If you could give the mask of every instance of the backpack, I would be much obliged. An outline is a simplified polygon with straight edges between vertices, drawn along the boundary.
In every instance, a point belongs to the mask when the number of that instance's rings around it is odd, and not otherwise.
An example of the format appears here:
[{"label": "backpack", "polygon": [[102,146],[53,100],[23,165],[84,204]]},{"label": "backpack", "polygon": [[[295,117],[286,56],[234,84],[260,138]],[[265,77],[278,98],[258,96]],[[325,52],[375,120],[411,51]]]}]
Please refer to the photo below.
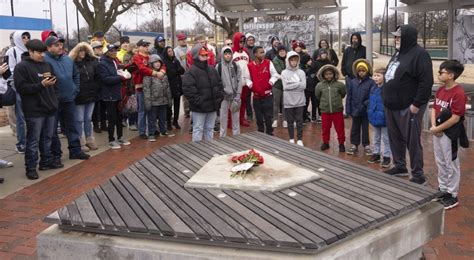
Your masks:
[{"label": "backpack", "polygon": [[[217,67],[217,70],[220,77],[222,73],[222,67],[221,63],[218,63],[216,67]],[[237,76],[237,69],[238,71],[237,65],[233,60],[232,63],[234,70],[234,71]]]}]

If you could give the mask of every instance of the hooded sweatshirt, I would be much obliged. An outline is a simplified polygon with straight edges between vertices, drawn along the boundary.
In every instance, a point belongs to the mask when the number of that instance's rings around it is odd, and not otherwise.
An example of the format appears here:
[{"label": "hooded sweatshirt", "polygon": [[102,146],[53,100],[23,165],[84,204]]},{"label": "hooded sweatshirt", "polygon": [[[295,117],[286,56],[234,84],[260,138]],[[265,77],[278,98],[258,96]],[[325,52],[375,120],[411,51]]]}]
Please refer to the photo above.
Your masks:
[{"label": "hooded sweatshirt", "polygon": [[16,66],[17,69],[14,78],[16,88],[22,99],[22,107],[25,117],[48,117],[54,115],[58,108],[57,90],[58,92],[57,84],[53,86],[45,87],[40,82],[45,78],[44,74],[49,72],[51,76],[57,76],[49,63],[45,62],[37,62],[30,58],[27,52],[22,59],[25,59]]},{"label": "hooded sweatshirt", "polygon": [[57,84],[59,91],[59,101],[64,102],[69,102],[74,100],[79,92],[80,86],[80,75],[73,61],[69,56],[62,54],[58,56],[55,56],[48,52],[46,52],[45,55],[44,60],[52,65],[57,77]]},{"label": "hooded sweatshirt", "polygon": [[190,54],[193,59],[193,65],[185,73],[182,78],[183,82],[183,94],[188,99],[191,111],[195,112],[206,113],[215,112],[219,110],[224,96],[224,92],[221,80],[216,69],[205,61],[199,61],[199,52],[203,46],[198,43],[191,50]]},{"label": "hooded sweatshirt", "polygon": [[[281,74],[282,72],[286,67],[286,60],[287,56],[283,57],[283,58],[279,55],[277,55],[272,61],[273,64],[277,72]],[[278,79],[272,87],[280,90],[283,90],[283,86],[282,81],[281,79]]]},{"label": "hooded sweatshirt", "polygon": [[277,48],[273,46],[274,41],[280,39],[276,36],[272,36],[269,41],[271,49],[268,50],[265,54],[265,59],[273,60],[278,54]]},{"label": "hooded sweatshirt", "polygon": [[417,107],[419,107],[427,103],[431,95],[431,91],[433,84],[433,79],[432,62],[430,56],[422,47],[417,44],[417,31],[412,25],[404,25],[400,27],[401,29],[401,41],[400,50],[393,55],[387,67],[387,71],[385,75],[386,84],[383,85],[382,93],[384,104],[387,108],[394,110],[399,110],[407,108],[412,104]]},{"label": "hooded sweatshirt", "polygon": [[[145,76],[143,80],[143,89],[145,105],[146,110],[150,110],[152,106],[158,106],[171,104],[171,92],[168,80],[166,76],[162,79],[155,77],[149,76]],[[163,61],[159,55],[150,55],[149,65],[153,70],[153,64],[159,61],[163,66]]]},{"label": "hooded sweatshirt", "polygon": [[236,97],[240,97],[242,90],[243,83],[241,73],[241,69],[238,65],[234,68],[233,61],[228,61],[230,62],[225,61],[224,56],[224,51],[228,50],[232,51],[229,46],[224,46],[221,51],[221,56],[222,58],[220,63],[216,66],[217,72],[221,71],[220,75],[224,89],[225,95],[225,100],[231,100]]},{"label": "hooded sweatshirt", "polygon": [[[303,70],[299,69],[300,57],[295,51],[290,51],[286,58],[286,68],[281,74],[282,81],[283,85],[283,102],[284,108],[292,108],[305,106],[306,102],[304,90],[306,89],[306,76]],[[290,61],[290,57],[297,57],[298,59],[297,65],[294,67],[291,66]]]},{"label": "hooded sweatshirt", "polygon": [[14,69],[17,64],[21,62],[22,58],[22,54],[27,51],[27,49],[22,39],[22,34],[26,33],[26,31],[16,31],[13,36],[13,39],[15,46],[10,48],[6,53],[6,54],[9,58],[9,62],[8,62],[10,69],[11,72],[14,73]]},{"label": "hooded sweatshirt", "polygon": [[249,33],[245,34],[246,39],[245,48],[247,52],[247,53],[249,56],[250,60],[254,60],[255,59],[255,55],[253,53],[253,48],[256,46],[254,45],[252,46],[248,45],[247,41],[248,41],[249,38],[254,38],[252,39],[256,40],[255,36],[253,34]]},{"label": "hooded sweatshirt", "polygon": [[247,82],[250,78],[248,67],[250,60],[249,56],[245,49],[246,48],[240,48],[240,38],[245,37],[242,33],[238,32],[237,31],[234,35],[233,40],[233,45],[232,49],[233,53],[233,60],[240,68],[241,72],[241,76],[240,81],[243,82]]},{"label": "hooded sweatshirt", "polygon": [[165,50],[165,57],[163,61],[167,69],[166,68],[166,73],[171,90],[172,96],[176,98],[182,95],[182,82],[181,75],[183,75],[185,71],[176,57],[177,56],[169,57],[167,53],[169,49],[173,49],[169,46],[166,46],[164,52]]},{"label": "hooded sweatshirt", "polygon": [[348,47],[344,50],[341,66],[341,71],[343,76],[347,76],[351,78],[351,79],[355,77],[355,76],[352,72],[352,65],[355,60],[360,59],[365,59],[366,57],[366,50],[365,46],[362,45],[362,41],[360,33],[353,33],[350,38],[351,40],[353,36],[356,36],[360,45],[356,48],[353,48],[352,45]]},{"label": "hooded sweatshirt", "polygon": [[[372,75],[372,68],[370,64],[367,60],[363,59],[357,59],[353,64],[353,74],[357,76],[350,81],[349,87],[347,85],[346,110],[346,114],[356,117],[367,117],[367,112],[370,93],[371,89],[376,87],[375,81],[369,77]],[[366,77],[360,78],[357,74],[357,70],[356,66],[362,62],[367,66],[368,70]]]},{"label": "hooded sweatshirt", "polygon": [[[94,102],[98,100],[98,94],[100,87],[97,82],[100,80],[98,76],[97,69],[98,63],[97,58],[94,54],[92,49],[89,44],[83,42],[78,44],[73,48],[69,54],[69,57],[74,60],[74,63],[79,72],[80,76],[80,87],[79,92],[75,99],[75,103],[79,105]],[[80,61],[77,58],[79,54],[80,50],[86,49],[86,55],[84,59]]]}]

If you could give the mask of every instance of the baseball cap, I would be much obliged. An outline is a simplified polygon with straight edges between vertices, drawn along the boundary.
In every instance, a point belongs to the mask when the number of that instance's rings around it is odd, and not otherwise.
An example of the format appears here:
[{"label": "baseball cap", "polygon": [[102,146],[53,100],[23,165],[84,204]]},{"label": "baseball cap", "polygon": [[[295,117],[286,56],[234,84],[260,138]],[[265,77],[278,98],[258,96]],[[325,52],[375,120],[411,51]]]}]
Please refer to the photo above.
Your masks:
[{"label": "baseball cap", "polygon": [[126,43],[130,43],[130,39],[129,36],[121,36],[119,42],[120,40],[120,44]]},{"label": "baseball cap", "polygon": [[208,55],[208,51],[207,48],[203,47],[199,50],[199,55],[202,56],[207,56]]},{"label": "baseball cap", "polygon": [[53,44],[57,44],[56,43],[61,41],[61,39],[57,37],[53,36],[48,37],[45,41],[45,45],[48,46],[52,46]]},{"label": "baseball cap", "polygon": [[118,48],[118,46],[112,44],[108,44],[103,48],[103,52],[106,53],[111,50],[115,49],[116,51]]},{"label": "baseball cap", "polygon": [[155,38],[155,41],[159,42],[164,41],[165,41],[165,39],[164,35],[161,34],[159,35]]},{"label": "baseball cap", "polygon": [[184,33],[180,33],[177,35],[177,39],[180,40],[186,40],[187,38],[187,37]]},{"label": "baseball cap", "polygon": [[397,31],[393,32],[392,33],[393,36],[401,37],[401,28],[399,27],[398,26]]},{"label": "baseball cap", "polygon": [[94,48],[102,47],[102,43],[101,43],[97,41],[93,41],[91,44],[91,46],[94,50]]},{"label": "baseball cap", "polygon": [[104,33],[101,31],[96,31],[95,33],[94,31],[93,37],[104,37]]},{"label": "baseball cap", "polygon": [[146,46],[150,45],[150,42],[147,41],[143,39],[141,39],[137,42],[137,46]]}]

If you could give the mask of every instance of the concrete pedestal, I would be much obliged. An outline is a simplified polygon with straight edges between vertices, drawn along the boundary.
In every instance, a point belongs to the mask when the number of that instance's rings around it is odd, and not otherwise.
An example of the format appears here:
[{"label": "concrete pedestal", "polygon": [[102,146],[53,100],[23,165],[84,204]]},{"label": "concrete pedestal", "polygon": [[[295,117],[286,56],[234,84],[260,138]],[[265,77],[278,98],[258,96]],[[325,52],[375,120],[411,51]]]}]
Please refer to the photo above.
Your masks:
[{"label": "concrete pedestal", "polygon": [[420,258],[422,246],[442,233],[444,228],[444,209],[439,203],[431,203],[410,213],[388,222],[374,229],[337,243],[314,255],[294,254],[256,250],[228,248],[219,246],[209,246],[143,239],[138,239],[79,232],[69,232],[60,230],[57,225],[53,225],[37,236],[37,245],[38,259],[42,260],[51,259],[67,259],[71,260],[80,259],[138,259],[142,260],[161,259],[242,259],[250,260],[263,259],[373,259],[399,259],[408,260]]}]

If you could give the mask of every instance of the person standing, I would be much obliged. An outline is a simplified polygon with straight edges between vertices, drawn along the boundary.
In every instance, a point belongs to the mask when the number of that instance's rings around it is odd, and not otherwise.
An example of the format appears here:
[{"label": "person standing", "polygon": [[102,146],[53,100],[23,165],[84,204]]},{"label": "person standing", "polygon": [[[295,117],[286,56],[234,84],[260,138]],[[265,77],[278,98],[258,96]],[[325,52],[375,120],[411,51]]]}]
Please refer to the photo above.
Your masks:
[{"label": "person standing", "polygon": [[[59,95],[58,117],[55,123],[56,127],[58,124],[58,118],[61,118],[65,133],[68,141],[69,157],[70,159],[89,160],[90,155],[84,153],[81,149],[80,136],[76,124],[76,106],[74,100],[79,92],[80,82],[80,75],[72,59],[68,56],[64,54],[63,45],[63,41],[55,36],[51,36],[46,39],[45,43],[47,50],[44,60],[52,65],[57,77],[57,84]],[[60,140],[56,128],[53,135],[51,150],[56,161],[60,162],[62,153]]]},{"label": "person standing", "polygon": [[28,179],[39,179],[36,169],[38,160],[38,149],[40,152],[39,170],[45,170],[63,168],[62,164],[54,160],[51,151],[51,145],[53,133],[55,128],[55,115],[58,109],[58,100],[57,96],[58,92],[56,75],[52,66],[48,63],[44,61],[44,54],[46,47],[41,41],[36,39],[30,41],[25,45],[28,50],[23,59],[16,67],[14,77],[17,90],[23,100],[22,107],[25,116],[26,124],[26,134],[27,138],[26,142],[25,159],[26,175]]},{"label": "person standing", "polygon": [[297,133],[297,139],[296,143],[301,146],[304,146],[302,139],[303,135],[303,111],[305,107],[305,96],[304,92],[306,88],[306,76],[304,71],[299,68],[300,62],[300,55],[294,51],[290,51],[286,58],[286,69],[282,71],[281,75],[283,88],[283,103],[288,120],[288,126],[289,140],[291,143],[295,143],[294,130],[294,123],[296,123]]},{"label": "person standing", "polygon": [[220,113],[220,137],[225,137],[227,134],[227,128],[228,112],[230,112],[232,119],[232,131],[233,135],[240,134],[240,119],[239,121],[240,113],[242,84],[241,69],[232,59],[233,55],[232,47],[226,46],[221,49],[222,55],[221,62],[216,65],[216,69],[221,77],[225,95],[221,104]]},{"label": "person standing", "polygon": [[73,61],[80,74],[80,83],[79,92],[75,98],[76,110],[76,123],[81,144],[81,150],[86,153],[90,150],[97,150],[98,148],[95,142],[94,136],[92,134],[92,125],[91,121],[95,103],[97,99],[97,87],[98,89],[97,81],[98,81],[96,57],[94,56],[93,51],[89,44],[84,42],[76,45],[69,54],[69,56]]},{"label": "person standing", "polygon": [[[187,45],[187,36],[183,33],[179,33],[177,36],[178,44],[179,45],[174,48],[174,52],[176,57],[179,61],[181,65],[184,69],[186,71],[189,67],[187,63],[187,54],[189,51],[189,49]],[[185,119],[190,117],[189,103],[186,98],[183,96],[183,105]]]},{"label": "person standing", "polygon": [[251,62],[252,61],[255,59],[255,57],[253,54],[253,49],[255,46],[255,42],[256,40],[254,35],[250,33],[248,33],[244,35],[246,39],[245,46],[246,51],[248,54]]},{"label": "person standing", "polygon": [[127,54],[129,50],[129,48],[130,40],[128,36],[121,36],[119,42],[120,40],[120,49],[117,55],[118,60],[122,63],[125,61],[123,61],[125,54]]},{"label": "person standing", "polygon": [[339,63],[339,60],[337,55],[334,49],[330,48],[328,41],[326,39],[322,39],[318,44],[318,49],[313,52],[313,57],[312,55],[313,60],[317,60],[319,54],[319,50],[321,49],[325,49],[327,51],[328,59],[331,62],[329,63],[337,67]]},{"label": "person standing", "polygon": [[[280,109],[283,105],[283,99],[284,93],[282,79],[278,79],[272,87],[273,103],[273,120],[272,127],[274,128],[278,127],[278,117]],[[277,46],[278,54],[272,61],[277,73],[281,74],[284,69],[285,71],[286,65],[287,52],[286,47],[282,44]],[[284,128],[288,128],[288,124],[286,115],[286,111],[284,108],[282,112],[283,120],[282,124]]]},{"label": "person standing", "polygon": [[259,46],[254,47],[255,60],[249,63],[248,67],[250,75],[250,80],[247,84],[253,93],[253,101],[256,117],[258,129],[259,132],[264,132],[269,135],[273,135],[272,119],[273,115],[273,104],[272,87],[274,84],[280,77],[273,64],[270,60],[266,59],[263,47]]},{"label": "person standing", "polygon": [[192,141],[197,142],[201,141],[204,137],[205,140],[211,140],[213,137],[213,130],[217,115],[217,112],[220,108],[221,103],[224,97],[224,92],[221,80],[216,70],[212,66],[208,64],[208,50],[202,44],[198,43],[192,48],[191,53],[193,60],[193,64],[190,68],[183,76],[183,94],[189,101],[193,124]]},{"label": "person standing", "polygon": [[278,55],[277,46],[280,45],[280,41],[278,37],[276,36],[272,36],[270,39],[270,48],[265,54],[264,58],[269,60],[271,61]]},{"label": "person standing", "polygon": [[[118,49],[118,47],[110,44],[104,48],[104,54],[101,58],[97,69],[99,77],[102,83],[102,98],[105,104],[105,107],[107,111],[109,148],[114,149],[119,149],[123,146],[130,145],[130,142],[123,137],[122,121],[119,109],[119,104],[122,99],[121,92],[121,85],[122,81],[130,78],[130,73],[126,74],[123,70],[119,70],[119,63],[116,57]],[[116,132],[116,137],[114,136],[114,132]]]},{"label": "person standing", "polygon": [[[240,82],[244,83],[248,81],[249,77],[249,71],[248,66],[250,59],[244,47],[246,39],[244,35],[240,32],[236,32],[233,37],[233,48],[232,46],[233,54],[233,59],[232,61],[236,63],[239,67],[241,72],[241,77]],[[239,116],[240,118],[240,125],[246,127],[251,126],[245,118],[248,92],[250,91],[247,85],[242,86],[241,97],[240,96],[241,101],[240,112]]]},{"label": "person standing", "polygon": [[408,147],[412,178],[409,180],[418,184],[425,184],[426,180],[423,169],[423,148],[421,143],[422,119],[430,97],[433,84],[433,80],[432,61],[427,51],[417,44],[417,37],[418,33],[415,27],[408,25],[402,25],[394,33],[396,51],[389,62],[385,76],[386,83],[383,88],[382,92],[388,131],[393,159],[394,167],[386,171],[387,174],[398,176],[408,176],[408,171],[406,165],[406,151]]},{"label": "person standing", "polygon": [[[97,98],[95,103],[92,117],[93,127],[93,131],[97,133],[101,133],[103,131],[107,131],[106,111],[105,107],[105,103],[103,103],[101,96],[101,89],[102,87],[100,81],[95,83],[98,85],[97,89]],[[91,43],[91,47],[96,58],[94,62],[97,68],[100,58],[103,54],[103,48],[100,42],[95,41]]]},{"label": "person standing", "polygon": [[172,99],[167,108],[167,115],[166,119],[167,123],[167,129],[172,131],[172,125],[177,129],[181,129],[181,128],[178,122],[179,117],[182,92],[182,80],[181,76],[183,75],[185,71],[176,57],[172,47],[168,46],[165,49],[165,58],[163,61],[167,69],[166,71],[167,79],[171,92]]},{"label": "person standing", "polygon": [[366,59],[366,47],[362,45],[362,41],[360,33],[353,33],[350,38],[351,45],[345,49],[343,55],[341,65],[341,70],[342,74],[345,78],[345,84],[347,89],[350,84],[349,82],[356,77],[352,70],[352,66],[355,61],[359,59]]},{"label": "person standing", "polygon": [[154,43],[154,47],[151,49],[150,54],[154,54],[159,55],[161,59],[163,59],[165,54],[164,53],[165,48],[166,44],[166,40],[164,35],[163,33],[159,33],[155,38]]}]

